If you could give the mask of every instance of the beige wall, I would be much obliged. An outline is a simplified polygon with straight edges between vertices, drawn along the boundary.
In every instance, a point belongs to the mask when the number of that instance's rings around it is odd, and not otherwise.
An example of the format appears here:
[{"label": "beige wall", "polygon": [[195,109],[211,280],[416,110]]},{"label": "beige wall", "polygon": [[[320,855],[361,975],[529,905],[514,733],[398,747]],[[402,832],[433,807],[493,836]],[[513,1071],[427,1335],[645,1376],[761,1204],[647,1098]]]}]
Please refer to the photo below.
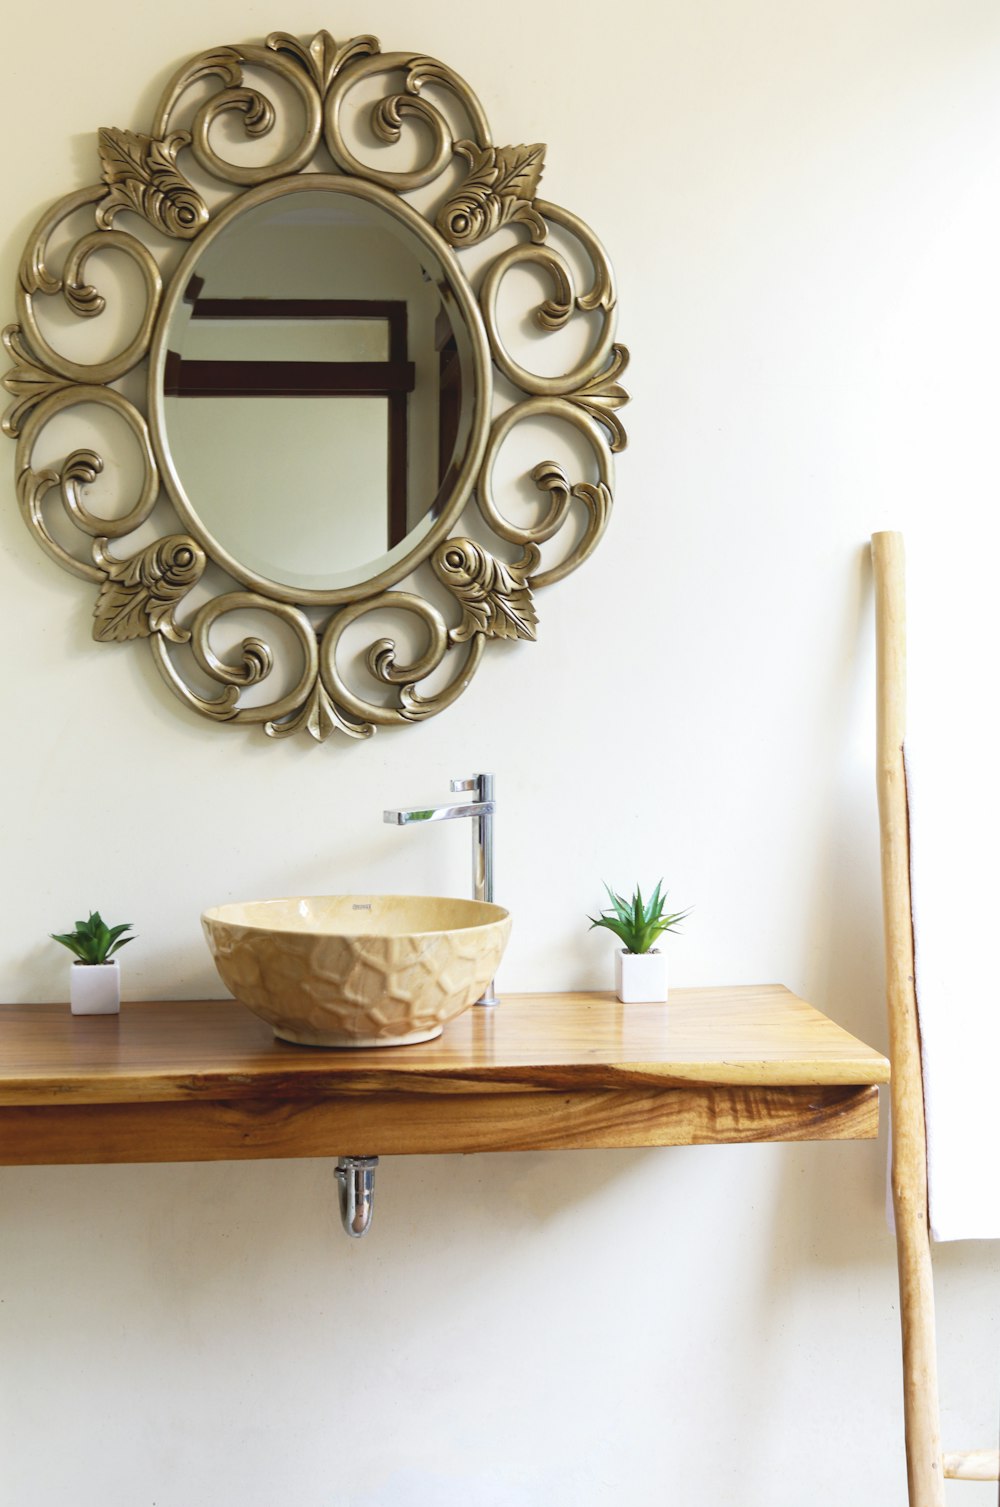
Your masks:
[{"label": "beige wall", "polygon": [[[44,937],[89,904],[134,922],[141,939],[123,955],[129,995],[189,997],[220,991],[196,923],[201,907],[233,897],[348,888],[465,891],[468,835],[459,828],[403,833],[380,824],[383,805],[440,796],[449,776],[492,767],[500,780],[499,889],[516,922],[500,985],[509,989],[604,985],[609,944],[585,928],[605,877],[622,886],[665,873],[673,899],[696,908],[671,953],[678,983],[781,979],[871,1042],[884,1043],[872,751],[872,602],[863,545],[872,528],[979,530],[995,502],[1000,240],[1000,14],[990,0],[823,0],[554,6],[516,0],[486,21],[441,0],[279,14],[225,0],[136,10],[97,0],[82,14],[59,0],[44,15],[21,6],[5,22],[6,211],[0,285],[12,290],[22,242],[44,201],[94,178],[98,125],[144,127],[163,81],[194,50],[282,27],[364,32],[444,58],[479,90],[499,141],[551,143],[543,193],[593,222],[616,260],[634,400],[614,522],[595,560],[541,598],[540,642],[496,651],[469,692],[440,719],[364,745],[306,746],[212,728],[184,715],[140,652],[91,644],[88,593],[44,559],[18,521],[10,479],[0,529],[7,702],[0,993],[43,1000],[65,990],[64,962]],[[0,1507],[275,1507],[649,1507],[738,1501],[748,1507],[899,1507],[903,1502],[893,1248],[882,1215],[884,1144],[386,1160],[372,1235],[355,1246],[339,1233],[330,1163],[4,1170],[0,1184]],[[997,1248],[962,1247],[941,1252],[946,1434],[959,1447],[996,1430]],[[984,1507],[991,1489],[968,1486],[961,1503]]]}]

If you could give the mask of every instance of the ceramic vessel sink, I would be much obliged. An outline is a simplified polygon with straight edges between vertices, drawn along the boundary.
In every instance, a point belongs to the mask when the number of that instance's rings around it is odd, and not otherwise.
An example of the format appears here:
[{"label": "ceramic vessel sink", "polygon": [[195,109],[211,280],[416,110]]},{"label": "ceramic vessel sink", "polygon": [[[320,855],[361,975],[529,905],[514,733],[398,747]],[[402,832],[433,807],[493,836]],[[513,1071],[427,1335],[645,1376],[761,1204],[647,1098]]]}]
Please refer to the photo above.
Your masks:
[{"label": "ceramic vessel sink", "polygon": [[276,1036],[299,1044],[332,1047],[392,1046],[426,1041],[439,1035],[445,1022],[475,1003],[495,973],[511,930],[509,912],[496,904],[451,898],[373,895],[298,897],[224,905],[204,912],[202,925],[220,975],[234,997],[271,1025]]}]

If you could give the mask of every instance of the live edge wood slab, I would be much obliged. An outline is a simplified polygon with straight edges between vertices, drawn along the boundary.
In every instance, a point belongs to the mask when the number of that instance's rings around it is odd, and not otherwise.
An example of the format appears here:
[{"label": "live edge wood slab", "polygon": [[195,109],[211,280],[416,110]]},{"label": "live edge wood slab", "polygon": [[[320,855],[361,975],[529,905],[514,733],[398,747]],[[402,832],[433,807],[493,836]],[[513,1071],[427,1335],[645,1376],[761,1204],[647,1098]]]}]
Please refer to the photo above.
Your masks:
[{"label": "live edge wood slab", "polygon": [[71,1017],[67,1005],[0,1005],[0,1165],[140,1162],[685,1145],[736,1142],[871,1138],[878,1132],[878,1085],[890,1078],[887,1060],[780,985],[674,990],[667,1005],[622,1005],[609,993],[506,995],[496,1010],[472,1009],[451,1023],[436,1042],[377,1051],[300,1048],[273,1039],[267,1026],[233,1000],[131,1003],[117,1016]]}]

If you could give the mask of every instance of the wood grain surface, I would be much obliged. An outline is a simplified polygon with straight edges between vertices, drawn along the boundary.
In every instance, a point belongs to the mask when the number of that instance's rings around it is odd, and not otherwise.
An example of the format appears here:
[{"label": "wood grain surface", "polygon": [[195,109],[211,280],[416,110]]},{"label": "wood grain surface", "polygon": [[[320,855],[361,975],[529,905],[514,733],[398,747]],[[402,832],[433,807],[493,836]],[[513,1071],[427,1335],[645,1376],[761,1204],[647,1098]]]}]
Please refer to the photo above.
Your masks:
[{"label": "wood grain surface", "polygon": [[988,1482],[1000,1481],[1000,1450],[988,1449],[944,1453],[944,1475],[946,1479],[952,1479]]},{"label": "wood grain surface", "polygon": [[507,995],[495,1011],[469,1010],[433,1042],[402,1048],[340,1051],[297,1047],[274,1040],[266,1026],[233,1000],[124,1004],[120,1017],[72,1017],[66,1005],[0,1006],[0,1164],[204,1159],[691,1144],[761,1140],[863,1138],[878,1132],[877,1088],[889,1076],[886,1060],[779,985],[674,991],[668,1005],[622,1005],[610,994]]},{"label": "wood grain surface", "polygon": [[652,1090],[579,1090],[539,1093],[449,1095],[380,1093],[320,1099],[262,1099],[15,1108],[0,1111],[0,1164],[29,1165],[250,1159],[668,1146],[769,1141],[866,1139],[878,1134],[878,1090],[874,1087],[781,1088],[699,1087]]},{"label": "wood grain surface", "polygon": [[940,1432],[933,1279],[929,1232],[925,1118],[911,911],[909,823],[904,752],[906,705],[905,561],[902,535],[884,531],[871,536],[876,603],[877,768],[888,1025],[892,1068],[892,1144],[891,1183],[897,1251],[903,1360],[905,1440],[910,1507],[943,1507],[946,1501]]}]

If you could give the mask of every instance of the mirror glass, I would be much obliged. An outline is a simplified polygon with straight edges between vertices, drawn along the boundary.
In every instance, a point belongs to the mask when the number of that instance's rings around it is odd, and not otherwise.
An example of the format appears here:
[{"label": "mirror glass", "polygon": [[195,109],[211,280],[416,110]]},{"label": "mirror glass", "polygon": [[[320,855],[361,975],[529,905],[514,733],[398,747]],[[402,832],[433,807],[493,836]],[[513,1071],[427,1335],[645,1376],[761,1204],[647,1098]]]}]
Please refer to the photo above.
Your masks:
[{"label": "mirror glass", "polygon": [[163,382],[164,427],[175,484],[211,547],[282,587],[324,591],[361,583],[406,556],[426,535],[446,502],[463,460],[472,427],[471,343],[444,267],[428,243],[383,206],[346,191],[323,189],[285,193],[240,212],[211,237],[186,277],[167,326]]}]

